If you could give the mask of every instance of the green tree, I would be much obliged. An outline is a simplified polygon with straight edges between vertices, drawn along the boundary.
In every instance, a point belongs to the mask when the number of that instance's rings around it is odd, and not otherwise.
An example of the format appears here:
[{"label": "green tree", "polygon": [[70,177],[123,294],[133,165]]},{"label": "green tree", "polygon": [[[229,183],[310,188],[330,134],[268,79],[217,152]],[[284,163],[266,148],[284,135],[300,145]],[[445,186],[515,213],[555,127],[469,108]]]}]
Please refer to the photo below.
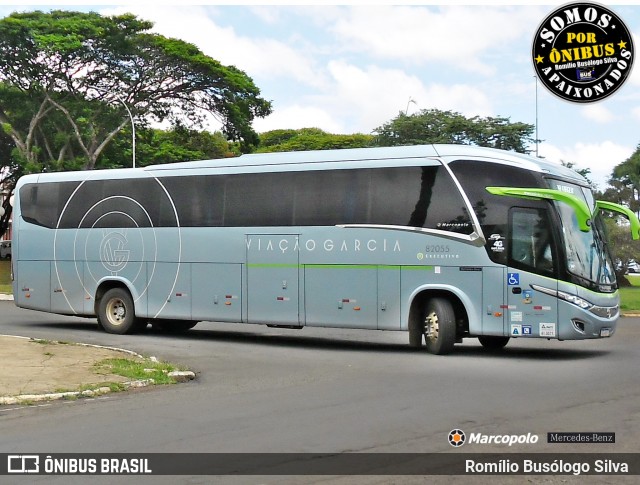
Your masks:
[{"label": "green tree", "polygon": [[586,179],[590,186],[595,190],[596,184],[592,181],[591,176],[591,168],[578,168],[574,162],[566,162],[561,159],[561,165],[571,169]]},{"label": "green tree", "polygon": [[382,146],[406,145],[440,143],[468,144],[516,151],[522,153],[528,153],[527,145],[533,142],[532,136],[535,126],[524,123],[511,123],[508,118],[498,117],[482,117],[476,116],[468,118],[457,112],[428,109],[409,115],[402,112],[395,118],[374,130],[376,145]]},{"label": "green tree", "polygon": [[[126,106],[141,128],[153,119],[197,128],[209,117],[219,119],[225,136],[239,143],[243,151],[249,151],[259,140],[251,125],[253,118],[269,115],[272,104],[260,97],[260,91],[245,73],[232,66],[225,66],[204,54],[195,45],[149,32],[153,24],[128,14],[114,16],[64,11],[43,12],[13,13],[0,21],[0,122],[31,171],[39,169],[94,168],[106,147],[130,121]],[[27,101],[21,106],[20,99]]]},{"label": "green tree", "polygon": [[8,228],[11,217],[12,209],[11,205],[9,204],[10,196],[13,192],[17,180],[22,173],[21,167],[17,162],[15,157],[17,150],[15,150],[9,136],[0,131],[0,207],[2,207],[0,219],[0,238],[5,234]]},{"label": "green tree", "polygon": [[317,128],[304,128],[302,129],[283,129],[270,131],[260,134],[260,143],[256,151],[259,152],[273,152],[338,149],[349,148],[360,148],[372,146],[373,142],[373,136],[364,134],[331,134]]},{"label": "green tree", "polygon": [[[137,143],[136,148],[138,165],[143,166],[187,161],[235,157],[239,155],[239,148],[229,143],[222,133],[218,132],[214,133],[192,130],[180,126],[170,130],[163,130],[151,128],[140,130],[137,134]],[[131,144],[124,137],[119,137],[106,149],[101,162],[102,166],[115,168],[131,166]]]},{"label": "green tree", "polygon": [[609,249],[616,265],[616,273],[618,284],[622,286],[629,286],[629,283],[625,277],[630,261],[638,259],[638,252],[637,243],[632,240],[628,222],[621,220],[624,218],[612,215],[609,217],[605,217],[605,224],[607,231],[607,239],[609,243]]},{"label": "green tree", "polygon": [[609,187],[602,196],[607,200],[625,205],[637,214],[640,214],[640,143],[633,154],[626,160],[616,166],[613,171],[611,179],[609,181]]}]

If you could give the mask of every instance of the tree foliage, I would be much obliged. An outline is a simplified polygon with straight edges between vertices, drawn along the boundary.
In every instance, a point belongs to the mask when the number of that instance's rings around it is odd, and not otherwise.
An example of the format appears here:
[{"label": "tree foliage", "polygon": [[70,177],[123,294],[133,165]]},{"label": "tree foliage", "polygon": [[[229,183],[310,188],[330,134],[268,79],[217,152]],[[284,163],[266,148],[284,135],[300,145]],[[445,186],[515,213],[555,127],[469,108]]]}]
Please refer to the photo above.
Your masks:
[{"label": "tree foliage", "polygon": [[[67,11],[35,12],[14,13],[0,20],[0,152],[3,156],[0,166],[0,182],[4,190],[12,191],[18,176],[23,173],[121,166],[124,162],[112,151],[110,157],[101,159],[109,145],[117,138],[123,137],[119,144],[124,151],[131,138],[132,121],[141,134],[151,121],[161,121],[193,130],[212,118],[219,121],[225,136],[246,152],[258,143],[258,137],[251,125],[254,118],[269,115],[272,104],[260,97],[260,91],[246,74],[233,66],[224,66],[191,44],[149,32],[153,24],[129,14],[111,16]],[[141,143],[142,155],[165,160],[190,157],[190,153],[207,153],[185,147],[182,153],[166,153],[145,152],[145,143]],[[0,235],[6,230],[7,212],[0,222]],[[149,145],[164,143],[150,139]]]},{"label": "tree foliage", "polygon": [[615,270],[618,283],[621,286],[629,286],[629,282],[625,278],[629,263],[638,258],[638,252],[637,243],[632,240],[631,233],[628,222],[622,220],[623,218],[615,214],[612,214],[604,219],[607,232],[608,247],[610,251],[616,266]]},{"label": "tree foliage", "polygon": [[618,165],[614,168],[611,179],[609,181],[609,186],[603,195],[603,199],[625,205],[637,214],[640,214],[640,143],[634,152],[629,158]]},{"label": "tree foliage", "polygon": [[4,210],[0,210],[0,237],[7,231],[11,218],[12,208],[9,203],[9,197],[18,179],[22,174],[22,170],[15,157],[17,150],[14,149],[9,136],[0,131],[0,206]]},{"label": "tree foliage", "polygon": [[435,109],[426,109],[410,115],[401,112],[396,118],[374,130],[376,137],[375,143],[379,146],[409,145],[438,143],[451,144],[468,144],[516,151],[522,153],[528,153],[527,146],[533,141],[532,136],[534,129],[533,125],[519,122],[511,123],[508,118],[498,117],[482,117],[476,116],[468,118],[459,113],[452,111],[443,111]]},{"label": "tree foliage", "polygon": [[[140,130],[137,134],[137,165],[142,166],[199,160],[235,157],[240,154],[238,146],[229,143],[221,132],[212,133],[188,129],[184,127],[177,127],[171,130],[163,130],[151,128]],[[112,168],[131,167],[131,145],[127,139],[119,137],[106,150],[101,162],[102,166]]]},{"label": "tree foliage", "polygon": [[289,129],[283,129],[270,131],[260,134],[260,142],[257,152],[276,152],[291,151],[318,150],[368,147],[373,145],[373,136],[364,134],[331,134],[317,128],[305,128],[297,130]]},{"label": "tree foliage", "polygon": [[54,11],[50,13],[37,12],[15,13],[0,20],[0,122],[18,149],[30,172],[39,169],[94,168],[103,151],[124,126],[130,124],[129,113],[141,127],[152,120],[198,126],[211,117],[218,119],[226,136],[239,142],[246,152],[259,141],[251,125],[252,119],[270,114],[271,104],[259,96],[260,92],[247,75],[233,66],[223,66],[191,44],[149,32],[153,24],[130,14],[107,16],[91,13]]}]

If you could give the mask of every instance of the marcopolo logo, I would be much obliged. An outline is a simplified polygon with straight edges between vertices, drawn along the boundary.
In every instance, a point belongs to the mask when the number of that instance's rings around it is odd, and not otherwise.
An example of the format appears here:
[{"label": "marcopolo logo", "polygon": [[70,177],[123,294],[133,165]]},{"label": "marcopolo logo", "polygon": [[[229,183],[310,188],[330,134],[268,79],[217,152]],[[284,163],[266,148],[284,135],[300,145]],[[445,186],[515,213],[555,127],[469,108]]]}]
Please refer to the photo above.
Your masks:
[{"label": "marcopolo logo", "polygon": [[538,436],[530,433],[519,435],[491,435],[480,433],[471,433],[468,439],[461,429],[455,429],[449,432],[448,438],[449,444],[454,447],[462,447],[465,443],[472,444],[504,444],[510,446],[508,447],[518,444],[536,444],[540,440]]},{"label": "marcopolo logo", "polygon": [[459,447],[464,445],[466,437],[464,432],[459,429],[454,429],[449,433],[448,440],[450,445],[454,447]]},{"label": "marcopolo logo", "polygon": [[631,34],[621,19],[612,11],[606,7],[595,3],[581,3],[566,4],[560,7],[547,16],[536,31],[533,42],[532,57],[537,76],[545,87],[555,95],[565,100],[578,103],[590,103],[606,98],[619,89],[630,75],[634,60],[634,49]]}]

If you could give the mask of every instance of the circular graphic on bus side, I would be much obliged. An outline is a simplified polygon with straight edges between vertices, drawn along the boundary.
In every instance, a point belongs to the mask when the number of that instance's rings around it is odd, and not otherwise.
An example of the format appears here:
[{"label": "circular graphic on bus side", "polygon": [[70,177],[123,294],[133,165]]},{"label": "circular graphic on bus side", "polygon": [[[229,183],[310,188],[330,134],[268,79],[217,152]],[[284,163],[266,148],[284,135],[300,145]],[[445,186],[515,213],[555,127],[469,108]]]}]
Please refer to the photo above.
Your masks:
[{"label": "circular graphic on bus side", "polygon": [[630,75],[634,60],[634,49],[631,34],[622,20],[607,7],[594,3],[571,3],[560,7],[547,16],[536,31],[533,42],[532,58],[537,77],[550,92],[564,100],[577,103],[589,103],[596,102],[614,94],[624,83]]}]

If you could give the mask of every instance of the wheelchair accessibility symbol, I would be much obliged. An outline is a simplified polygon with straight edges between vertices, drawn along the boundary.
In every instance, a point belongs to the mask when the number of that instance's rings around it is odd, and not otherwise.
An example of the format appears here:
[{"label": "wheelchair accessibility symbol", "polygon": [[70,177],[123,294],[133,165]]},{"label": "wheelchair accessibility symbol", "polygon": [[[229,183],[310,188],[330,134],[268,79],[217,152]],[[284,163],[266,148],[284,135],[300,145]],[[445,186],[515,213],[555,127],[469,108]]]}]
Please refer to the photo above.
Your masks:
[{"label": "wheelchair accessibility symbol", "polygon": [[519,285],[519,273],[508,273],[508,280],[507,282],[509,286],[512,286]]}]

